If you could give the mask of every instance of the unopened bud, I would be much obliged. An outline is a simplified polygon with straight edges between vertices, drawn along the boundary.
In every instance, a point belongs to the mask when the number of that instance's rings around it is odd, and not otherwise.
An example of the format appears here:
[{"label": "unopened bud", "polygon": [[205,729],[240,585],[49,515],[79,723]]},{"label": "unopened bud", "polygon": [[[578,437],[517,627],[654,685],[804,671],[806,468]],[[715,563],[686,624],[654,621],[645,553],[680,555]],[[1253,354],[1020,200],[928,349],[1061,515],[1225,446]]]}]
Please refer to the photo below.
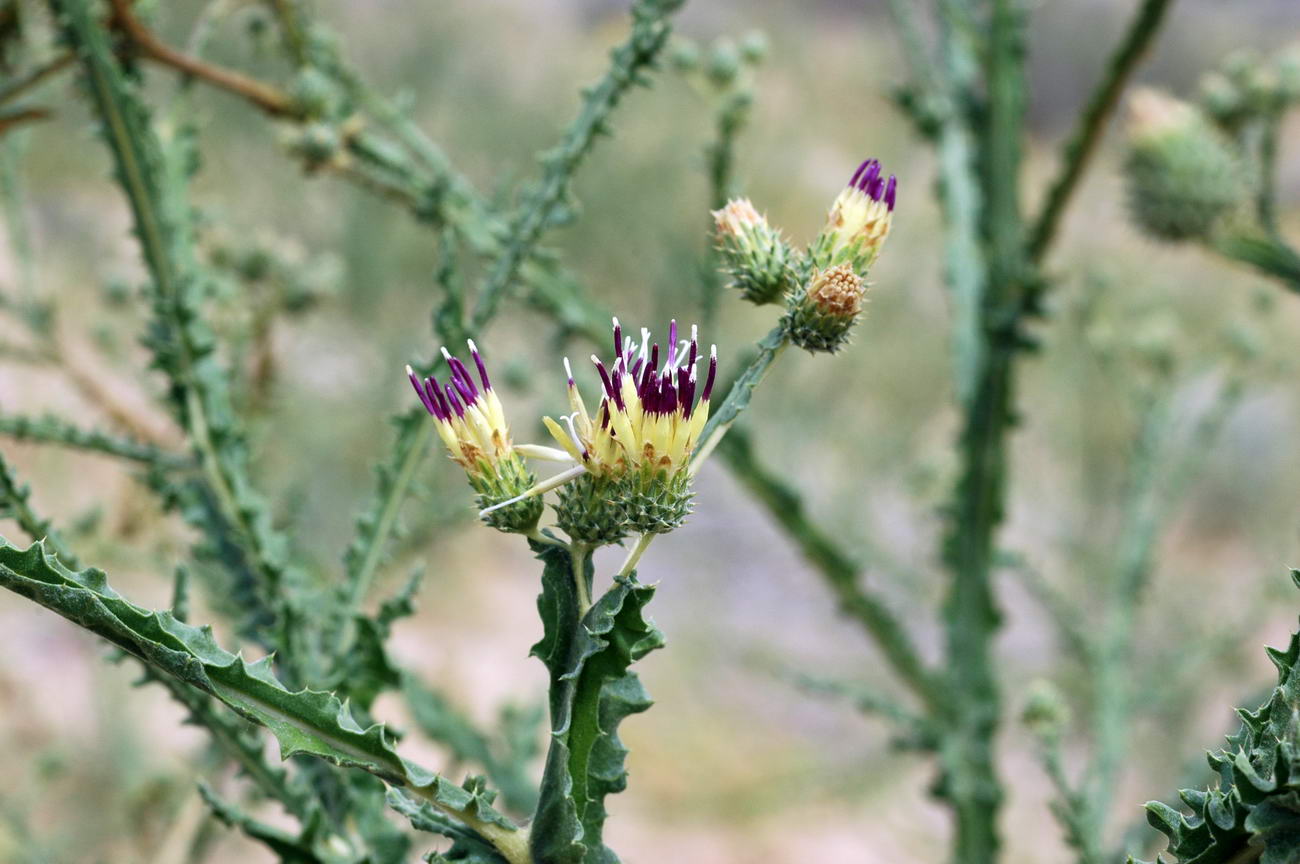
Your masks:
[{"label": "unopened bud", "polygon": [[813,264],[823,268],[847,263],[860,275],[865,276],[876,259],[890,231],[897,190],[895,176],[883,177],[880,161],[870,159],[863,162],[831,206],[825,227],[812,246]]},{"label": "unopened bud", "polygon": [[1170,241],[1207,238],[1227,219],[1235,214],[1247,197],[1249,187],[1242,164],[1230,141],[1194,106],[1153,90],[1143,90],[1134,95],[1130,108],[1130,151],[1125,165],[1130,213],[1138,226],[1155,238]]},{"label": "unopened bud", "polygon": [[846,263],[815,272],[807,285],[792,298],[787,316],[788,331],[793,342],[808,351],[833,353],[846,344],[851,330],[861,313],[867,283]]},{"label": "unopened bud", "polygon": [[794,254],[782,237],[754,207],[747,198],[732,199],[721,209],[713,212],[720,253],[729,277],[729,286],[739,291],[743,299],[758,305],[777,302],[796,285],[796,276],[793,264]]}]

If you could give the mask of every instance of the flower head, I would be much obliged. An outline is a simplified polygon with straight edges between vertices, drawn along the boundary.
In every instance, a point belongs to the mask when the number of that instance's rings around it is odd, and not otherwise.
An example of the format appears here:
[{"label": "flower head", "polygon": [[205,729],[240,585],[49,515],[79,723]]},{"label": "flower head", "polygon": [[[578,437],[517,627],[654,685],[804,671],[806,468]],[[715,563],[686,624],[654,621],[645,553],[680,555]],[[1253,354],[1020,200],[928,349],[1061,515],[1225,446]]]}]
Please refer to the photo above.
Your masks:
[{"label": "flower head", "polygon": [[[449,368],[448,381],[442,384],[432,375],[422,379],[407,365],[407,374],[424,407],[435,420],[438,433],[451,459],[464,469],[471,484],[479,494],[481,508],[486,508],[515,498],[534,484],[535,478],[513,446],[503,407],[491,384],[484,362],[472,339],[467,344],[478,374],[477,385],[467,366],[443,347],[442,352]],[[513,506],[494,513],[487,521],[502,530],[526,531],[535,526],[541,511],[540,502],[519,502],[522,506]]]},{"label": "flower head", "polygon": [[760,305],[779,301],[797,283],[793,262],[796,257],[777,229],[770,225],[747,198],[730,199],[723,208],[712,212],[715,222],[719,253],[730,280],[730,286],[739,291],[744,299]]},{"label": "flower head", "polygon": [[1250,183],[1244,162],[1235,144],[1195,106],[1158,91],[1146,89],[1135,92],[1130,102],[1129,135],[1130,149],[1124,166],[1130,214],[1139,227],[1155,239],[1177,241],[1208,238],[1236,215],[1249,196]]},{"label": "flower head", "polygon": [[816,352],[835,352],[848,341],[849,332],[860,315],[867,284],[846,262],[813,273],[807,285],[792,298],[786,324],[793,342],[809,351]]},{"label": "flower head", "polygon": [[605,476],[620,476],[642,470],[674,474],[686,468],[708,416],[710,395],[716,376],[716,346],[712,349],[703,388],[699,386],[698,369],[701,360],[695,327],[689,340],[679,340],[676,321],[670,323],[666,350],[650,342],[650,332],[643,328],[639,344],[624,336],[620,324],[614,319],[614,358],[608,366],[593,354],[591,359],[601,379],[602,389],[596,413],[590,414],[579,392],[567,359],[565,364],[571,413],[563,418],[564,425],[547,416],[543,421],[557,442],[589,473]]},{"label": "flower head", "polygon": [[897,184],[895,175],[883,176],[880,161],[869,159],[859,165],[844,190],[837,196],[830,209],[826,224],[813,246],[814,263],[821,268],[847,263],[860,275],[865,276],[878,255],[890,229],[896,200]]},{"label": "flower head", "polygon": [[[542,420],[562,450],[525,445],[519,449],[527,455],[567,462],[570,467],[524,492],[516,500],[535,497],[562,486],[557,513],[559,526],[578,542],[602,544],[616,542],[629,532],[664,533],[680,525],[691,510],[691,462],[705,425],[717,369],[716,345],[711,350],[701,385],[700,367],[705,363],[694,326],[689,339],[679,339],[677,323],[671,322],[665,347],[652,343],[649,331],[643,328],[639,343],[626,336],[616,318],[613,323],[614,354],[610,363],[591,357],[602,385],[595,411],[590,411],[578,388],[570,362],[565,358],[570,414]],[[515,503],[508,500],[495,506],[502,507]]]}]

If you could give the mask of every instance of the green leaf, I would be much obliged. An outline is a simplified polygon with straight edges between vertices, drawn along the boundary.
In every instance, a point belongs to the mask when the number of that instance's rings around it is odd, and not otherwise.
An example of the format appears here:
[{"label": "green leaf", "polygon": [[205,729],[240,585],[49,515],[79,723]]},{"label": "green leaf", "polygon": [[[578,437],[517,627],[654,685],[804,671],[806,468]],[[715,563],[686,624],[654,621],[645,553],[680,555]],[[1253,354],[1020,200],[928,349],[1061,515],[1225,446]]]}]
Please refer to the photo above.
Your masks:
[{"label": "green leaf", "polygon": [[290,692],[273,676],[270,657],[251,663],[220,648],[209,628],[196,628],[177,620],[171,613],[146,610],[127,601],[110,587],[103,572],[93,568],[77,572],[67,569],[38,542],[22,551],[0,538],[0,586],[21,594],[106,639],[156,669],[209,693],[246,718],[269,729],[278,738],[282,759],[305,753],[339,766],[364,770],[395,786],[405,787],[443,812],[458,819],[505,851],[511,861],[526,861],[525,834],[491,806],[491,795],[478,788],[466,789],[398,756],[383,725],[359,726],[346,705],[329,693],[304,690]]},{"label": "green leaf", "polygon": [[[542,782],[541,796],[532,831],[531,850],[537,864],[610,864],[619,858],[603,844],[604,797],[626,787],[625,749],[617,737],[617,727],[626,716],[646,710],[652,703],[629,665],[663,644],[663,636],[642,614],[655,589],[636,582],[634,574],[620,578],[579,621],[576,588],[568,550],[533,545],[545,564],[542,593],[537,604],[544,623],[544,637],[532,649],[550,671],[552,739]],[[592,565],[589,552],[583,562],[583,576],[591,583]]]}]

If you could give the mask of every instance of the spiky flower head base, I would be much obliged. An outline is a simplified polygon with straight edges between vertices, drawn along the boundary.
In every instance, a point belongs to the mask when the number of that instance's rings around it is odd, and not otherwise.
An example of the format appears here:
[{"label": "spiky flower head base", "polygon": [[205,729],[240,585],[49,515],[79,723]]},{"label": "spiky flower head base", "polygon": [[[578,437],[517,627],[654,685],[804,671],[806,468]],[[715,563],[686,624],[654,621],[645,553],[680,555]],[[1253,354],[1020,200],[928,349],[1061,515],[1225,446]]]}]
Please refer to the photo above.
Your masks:
[{"label": "spiky flower head base", "polygon": [[744,300],[760,305],[777,302],[798,285],[795,264],[797,256],[774,227],[755,208],[748,198],[731,199],[723,208],[712,212],[716,228],[717,246],[728,281],[728,287],[738,291]]},{"label": "spiky flower head base", "polygon": [[1195,106],[1149,88],[1135,93],[1130,102],[1130,149],[1125,165],[1129,211],[1135,223],[1147,234],[1158,240],[1179,241],[1209,238],[1218,227],[1237,213],[1249,195],[1250,187],[1242,161],[1229,139]]},{"label": "spiky flower head base", "polygon": [[[536,483],[536,479],[512,444],[502,404],[492,387],[483,359],[471,339],[468,345],[480,381],[476,384],[466,365],[443,348],[443,354],[450,371],[448,382],[441,385],[433,375],[421,379],[408,365],[407,374],[423,405],[435,421],[438,433],[451,459],[463,468],[472,487],[477,492],[480,509],[490,511],[484,517],[484,522],[502,531],[525,533],[535,529],[543,508],[540,500],[516,499]],[[514,502],[505,507],[492,508],[505,502]]]},{"label": "spiky flower head base", "polygon": [[791,340],[797,345],[811,352],[833,353],[848,343],[850,331],[861,314],[866,288],[865,281],[857,275],[849,264],[845,263],[815,272],[805,288],[792,298],[786,324]]}]

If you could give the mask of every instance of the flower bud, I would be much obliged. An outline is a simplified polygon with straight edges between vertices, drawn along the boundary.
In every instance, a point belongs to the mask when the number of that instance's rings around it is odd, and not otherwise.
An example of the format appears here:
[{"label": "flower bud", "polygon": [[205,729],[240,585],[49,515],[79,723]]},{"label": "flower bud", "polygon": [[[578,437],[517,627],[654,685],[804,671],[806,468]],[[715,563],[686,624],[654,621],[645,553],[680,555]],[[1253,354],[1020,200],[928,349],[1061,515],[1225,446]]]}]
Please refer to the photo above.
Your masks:
[{"label": "flower bud", "polygon": [[781,236],[755,208],[747,198],[731,199],[723,208],[713,212],[720,254],[729,278],[729,286],[739,291],[743,299],[758,305],[777,302],[796,285],[796,276],[792,261],[795,255]]},{"label": "flower bud", "polygon": [[1125,166],[1130,214],[1139,227],[1156,239],[1175,241],[1207,238],[1225,221],[1235,214],[1248,196],[1249,187],[1243,166],[1230,141],[1193,106],[1157,91],[1143,90],[1135,94],[1130,105],[1130,150]]},{"label": "flower bud", "polygon": [[883,177],[879,161],[870,159],[863,162],[831,206],[825,227],[812,246],[812,258],[815,266],[825,268],[848,263],[855,272],[864,277],[876,259],[890,230],[896,198],[897,185],[895,176]]},{"label": "flower bud", "polygon": [[860,315],[867,285],[848,263],[843,263],[836,266],[814,272],[806,287],[792,297],[786,319],[786,324],[792,342],[809,351],[833,353],[846,344],[852,327]]},{"label": "flower bud", "polygon": [[443,349],[450,372],[449,382],[441,386],[433,376],[420,379],[408,365],[408,376],[422,403],[435,420],[438,433],[451,459],[465,470],[468,481],[478,494],[478,505],[487,524],[501,531],[527,533],[536,527],[543,508],[540,498],[521,497],[536,484],[536,479],[512,444],[502,405],[491,385],[483,360],[471,339],[468,344],[478,372],[479,384],[475,383],[466,365]]}]

